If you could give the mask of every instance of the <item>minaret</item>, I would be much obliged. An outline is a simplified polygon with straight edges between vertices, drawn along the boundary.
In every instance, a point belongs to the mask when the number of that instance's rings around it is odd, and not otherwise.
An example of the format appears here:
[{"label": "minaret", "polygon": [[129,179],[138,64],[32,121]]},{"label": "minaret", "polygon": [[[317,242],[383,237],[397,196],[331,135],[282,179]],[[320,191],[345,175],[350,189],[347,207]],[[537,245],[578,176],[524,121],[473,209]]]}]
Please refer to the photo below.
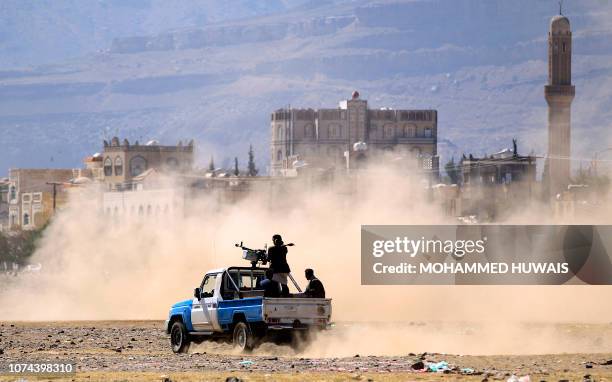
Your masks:
[{"label": "minaret", "polygon": [[571,68],[572,34],[569,19],[561,14],[561,9],[560,14],[551,18],[548,36],[548,83],[545,87],[545,97],[548,104],[548,165],[547,184],[550,196],[553,197],[567,188],[570,180],[570,169],[571,110],[571,104],[575,95],[575,89],[571,81]]}]

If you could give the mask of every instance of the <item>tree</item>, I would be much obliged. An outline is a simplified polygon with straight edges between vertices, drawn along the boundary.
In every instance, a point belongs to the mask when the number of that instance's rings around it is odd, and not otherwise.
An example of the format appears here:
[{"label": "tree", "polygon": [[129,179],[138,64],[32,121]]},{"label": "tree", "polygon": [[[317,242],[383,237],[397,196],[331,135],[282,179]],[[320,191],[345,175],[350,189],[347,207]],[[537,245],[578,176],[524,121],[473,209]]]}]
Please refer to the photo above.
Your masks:
[{"label": "tree", "polygon": [[212,155],[211,158],[208,169],[211,173],[212,172],[215,170],[214,159]]},{"label": "tree", "polygon": [[239,171],[238,159],[239,158],[235,157],[234,164],[234,174],[235,176],[239,176],[240,172]]},{"label": "tree", "polygon": [[459,180],[459,172],[457,166],[454,161],[454,157],[452,157],[450,161],[447,162],[445,166],[445,170],[449,178],[450,178],[451,184],[458,184]]},{"label": "tree", "polygon": [[251,144],[249,149],[248,156],[248,172],[247,170],[248,176],[249,176],[253,177],[257,175],[258,171],[258,170],[255,165],[254,157],[254,153],[252,145]]}]

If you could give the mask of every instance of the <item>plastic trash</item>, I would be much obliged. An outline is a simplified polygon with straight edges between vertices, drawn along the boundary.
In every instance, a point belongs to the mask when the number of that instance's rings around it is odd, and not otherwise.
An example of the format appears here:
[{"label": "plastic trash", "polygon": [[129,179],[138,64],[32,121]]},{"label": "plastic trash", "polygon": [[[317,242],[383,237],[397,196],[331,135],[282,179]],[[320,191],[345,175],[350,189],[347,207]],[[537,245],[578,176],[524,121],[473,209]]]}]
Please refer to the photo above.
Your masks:
[{"label": "plastic trash", "polygon": [[519,378],[515,375],[513,375],[509,377],[506,382],[519,382]]},{"label": "plastic trash", "polygon": [[442,372],[446,370],[450,370],[450,369],[447,362],[445,361],[439,361],[441,362],[434,363],[430,363],[426,366],[428,366],[428,370],[434,372]]},{"label": "plastic trash", "polygon": [[245,360],[238,363],[241,365],[248,366],[250,365],[253,365],[254,363],[253,361],[249,360]]},{"label": "plastic trash", "polygon": [[459,371],[463,374],[474,374],[475,370],[472,368],[463,368]]},{"label": "plastic trash", "polygon": [[519,382],[531,382],[530,377],[531,376],[527,375],[519,378]]}]

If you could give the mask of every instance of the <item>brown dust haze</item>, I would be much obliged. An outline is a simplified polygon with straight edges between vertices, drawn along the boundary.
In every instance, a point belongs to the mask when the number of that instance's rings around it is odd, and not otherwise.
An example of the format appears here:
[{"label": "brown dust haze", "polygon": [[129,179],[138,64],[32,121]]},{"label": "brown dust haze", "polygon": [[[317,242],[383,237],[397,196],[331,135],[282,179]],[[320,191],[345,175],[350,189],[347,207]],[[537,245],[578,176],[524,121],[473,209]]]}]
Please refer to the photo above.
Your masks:
[{"label": "brown dust haze", "polygon": [[[363,174],[350,186],[337,185],[331,189],[297,185],[285,187],[285,191],[272,197],[266,182],[238,203],[220,205],[214,195],[186,202],[186,215],[135,217],[102,215],[98,201],[100,196],[94,190],[81,189],[75,192],[68,207],[57,214],[46,231],[31,261],[43,263],[43,271],[19,276],[0,289],[0,320],[72,320],[165,319],[171,304],[189,298],[207,270],[235,265],[247,266],[234,244],[243,241],[248,247],[257,248],[270,243],[272,234],[281,233],[286,242],[295,242],[287,257],[294,275],[304,287],[303,268],[312,267],[333,300],[333,320],[339,324],[336,329],[322,337],[307,352],[320,355],[367,354],[393,354],[412,351],[431,351],[480,354],[497,353],[612,350],[612,343],[590,338],[575,340],[568,336],[552,341],[552,328],[535,329],[523,323],[545,324],[563,322],[599,324],[612,322],[612,307],[609,303],[611,288],[606,286],[360,286],[360,225],[365,224],[455,224],[456,220],[443,214],[439,206],[428,201],[422,180],[381,170]],[[545,204],[526,202],[507,220],[509,224],[553,224]],[[610,202],[595,216],[591,216],[588,223],[611,223]]]}]

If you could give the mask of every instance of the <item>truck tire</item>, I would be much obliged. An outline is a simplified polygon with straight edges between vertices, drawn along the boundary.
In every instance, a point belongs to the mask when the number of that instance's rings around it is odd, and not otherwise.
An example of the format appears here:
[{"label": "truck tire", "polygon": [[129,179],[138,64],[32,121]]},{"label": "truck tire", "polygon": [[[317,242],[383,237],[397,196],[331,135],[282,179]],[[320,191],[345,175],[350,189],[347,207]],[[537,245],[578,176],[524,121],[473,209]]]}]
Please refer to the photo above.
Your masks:
[{"label": "truck tire", "polygon": [[188,351],[191,341],[188,333],[184,324],[180,321],[175,321],[172,325],[170,332],[170,340],[172,349],[174,353],[185,353]]},{"label": "truck tire", "polygon": [[244,352],[248,352],[252,350],[255,346],[255,337],[251,329],[247,323],[240,321],[235,325],[233,333],[233,340],[232,342],[234,347]]}]

